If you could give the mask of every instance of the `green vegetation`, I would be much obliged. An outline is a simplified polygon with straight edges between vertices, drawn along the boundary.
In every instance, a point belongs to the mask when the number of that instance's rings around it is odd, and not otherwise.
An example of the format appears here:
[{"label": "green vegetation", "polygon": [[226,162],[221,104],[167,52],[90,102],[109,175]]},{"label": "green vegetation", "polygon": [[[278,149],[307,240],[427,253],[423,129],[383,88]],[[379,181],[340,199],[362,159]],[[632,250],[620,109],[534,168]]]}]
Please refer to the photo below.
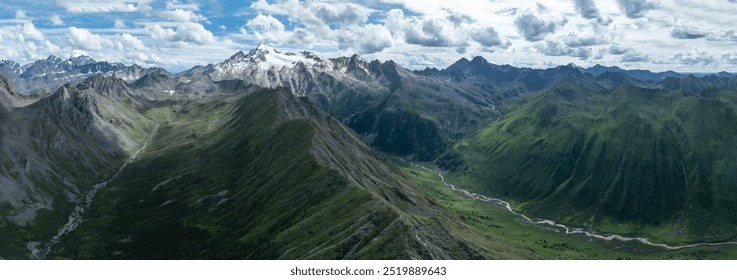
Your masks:
[{"label": "green vegetation", "polygon": [[146,114],[173,117],[169,122],[162,124],[157,135],[138,159],[127,167],[121,175],[98,193],[90,210],[85,213],[85,222],[53,248],[48,258],[98,259],[290,259],[299,258],[322,259],[360,258],[377,259],[410,258],[482,258],[470,245],[458,241],[443,228],[441,220],[448,218],[438,214],[424,195],[417,192],[396,168],[388,166],[376,159],[372,151],[342,126],[307,103],[283,91],[278,90],[191,102],[169,113],[154,108]]},{"label": "green vegetation", "polygon": [[452,171],[452,180],[474,191],[511,200],[524,212],[572,225],[588,227],[598,230],[646,237],[655,241],[677,244],[704,241],[713,242],[733,239],[737,234],[737,191],[734,187],[737,180],[737,163],[734,159],[737,154],[737,114],[737,91],[723,91],[706,98],[677,91],[655,90],[626,85],[612,91],[586,89],[578,81],[564,81],[552,89],[508,108],[504,118],[456,144],[438,163]]},{"label": "green vegetation", "polygon": [[[155,123],[139,114],[139,104],[129,95],[101,94],[97,88],[67,85],[54,94],[46,96],[22,107],[14,108],[1,129],[0,136],[2,143],[0,154],[0,177],[12,178],[8,181],[1,179],[4,188],[16,189],[15,194],[5,199],[18,199],[22,197],[23,202],[3,203],[0,207],[0,254],[6,258],[28,258],[28,242],[38,242],[48,240],[57,233],[58,228],[67,222],[69,215],[74,209],[75,200],[94,185],[109,179],[130,156],[130,152],[142,145],[148,134],[155,128]],[[25,210],[17,206],[26,204]]]},{"label": "green vegetation", "polygon": [[[546,259],[737,259],[737,245],[667,250],[634,242],[606,241],[562,234],[549,227],[531,224],[492,204],[466,198],[442,184],[436,174],[397,161],[395,165],[373,151],[352,132],[307,101],[282,90],[251,90],[239,95],[215,95],[193,99],[148,101],[127,95],[101,97],[92,92],[74,93],[72,100],[36,103],[22,110],[66,118],[29,122],[38,139],[52,138],[59,134],[69,135],[97,120],[96,127],[112,127],[117,134],[112,139],[84,133],[52,160],[54,171],[76,175],[81,191],[107,179],[129,155],[125,151],[142,144],[149,135],[153,136],[146,149],[97,195],[79,227],[63,238],[46,257],[56,259]],[[737,192],[728,185],[736,181],[734,156],[736,92],[718,92],[707,98],[671,91],[649,90],[628,85],[611,92],[586,90],[575,81],[565,81],[549,91],[507,107],[505,117],[457,143],[438,163],[452,171],[448,179],[472,191],[511,200],[518,211],[568,224],[676,245],[702,241],[720,241],[734,238]],[[13,206],[0,203],[3,256],[22,257],[27,253],[24,242],[49,239],[64,222],[73,205],[60,203],[52,210],[38,210],[36,222],[22,228],[8,220]],[[413,127],[415,133],[405,148],[438,152],[447,134],[428,124],[438,119],[390,109],[375,116],[388,126],[380,129],[388,139],[402,139],[393,129]],[[91,154],[83,166],[68,159]],[[370,126],[378,120],[353,118]],[[56,189],[55,197],[63,197],[63,190]],[[47,191],[56,187],[39,183]]]},{"label": "green vegetation", "polygon": [[486,257],[506,259],[666,259],[733,259],[737,257],[737,245],[711,247],[705,246],[676,250],[670,250],[644,245],[638,242],[603,241],[565,234],[544,226],[531,224],[501,208],[489,203],[466,198],[440,182],[437,174],[410,166],[406,163],[396,162],[407,176],[418,185],[421,190],[429,195],[451,214],[462,220],[464,226],[458,228],[461,238],[477,247],[492,250],[496,250],[496,254]]}]

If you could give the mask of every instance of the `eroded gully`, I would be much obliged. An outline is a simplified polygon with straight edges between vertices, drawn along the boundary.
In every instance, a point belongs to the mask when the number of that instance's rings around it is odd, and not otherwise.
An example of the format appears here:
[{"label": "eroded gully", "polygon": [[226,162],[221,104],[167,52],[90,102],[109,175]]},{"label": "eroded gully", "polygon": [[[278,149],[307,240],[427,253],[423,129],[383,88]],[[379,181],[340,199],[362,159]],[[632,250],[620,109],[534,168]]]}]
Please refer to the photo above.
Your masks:
[{"label": "eroded gully", "polygon": [[27,246],[31,254],[31,258],[44,259],[53,246],[60,242],[61,237],[75,230],[83,220],[82,217],[84,213],[90,206],[97,192],[108,184],[116,179],[129,164],[135,161],[141,151],[143,151],[155,136],[158,132],[159,126],[157,126],[144,143],[142,147],[135,151],[123,164],[112,177],[105,181],[94,185],[77,201],[74,211],[70,215],[66,224],[59,228],[56,235],[48,242],[29,242]]}]

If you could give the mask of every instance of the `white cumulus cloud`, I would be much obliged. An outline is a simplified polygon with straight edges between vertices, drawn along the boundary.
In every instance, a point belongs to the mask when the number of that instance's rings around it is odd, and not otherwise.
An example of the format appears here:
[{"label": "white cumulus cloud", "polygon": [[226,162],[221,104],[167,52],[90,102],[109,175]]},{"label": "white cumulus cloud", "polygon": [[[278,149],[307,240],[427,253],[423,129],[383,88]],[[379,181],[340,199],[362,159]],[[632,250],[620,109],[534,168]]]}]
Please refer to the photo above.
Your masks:
[{"label": "white cumulus cloud", "polygon": [[199,5],[195,3],[180,3],[180,1],[168,1],[166,5],[166,9],[171,10],[178,9],[189,10],[198,11],[199,9]]},{"label": "white cumulus cloud", "polygon": [[200,45],[209,44],[215,42],[215,38],[212,33],[199,23],[188,22],[184,22],[177,25],[176,29],[168,28],[164,28],[157,24],[147,25],[146,28],[152,38],[172,42],[192,43]]},{"label": "white cumulus cloud", "polygon": [[148,1],[131,1],[123,0],[93,1],[87,0],[57,0],[56,4],[61,7],[72,13],[99,13],[122,12],[134,12],[149,9]]},{"label": "white cumulus cloud", "polygon": [[546,22],[531,14],[524,14],[516,19],[514,22],[520,33],[524,36],[526,40],[531,41],[538,41],[544,39],[545,36],[556,31],[556,27],[555,23],[551,22]]},{"label": "white cumulus cloud", "polygon": [[283,23],[277,19],[270,15],[265,15],[259,14],[259,15],[250,20],[245,25],[252,28],[258,32],[281,32],[285,31],[285,27]]},{"label": "white cumulus cloud", "polygon": [[694,46],[691,50],[684,51],[680,51],[675,53],[666,59],[658,61],[661,63],[677,63],[685,65],[710,65],[715,63],[716,57],[708,52],[700,49]]},{"label": "white cumulus cloud", "polygon": [[59,15],[51,15],[53,16],[49,16],[48,19],[51,23],[52,25],[59,26],[64,25],[64,22]]},{"label": "white cumulus cloud", "polygon": [[25,37],[40,41],[41,41],[45,40],[44,34],[36,28],[32,22],[28,22],[21,25],[21,29],[22,33]]},{"label": "white cumulus cloud", "polygon": [[368,20],[368,16],[374,11],[363,6],[351,3],[322,3],[318,2],[312,4],[309,8],[314,15],[326,24],[337,24],[348,25],[362,23],[366,22]]},{"label": "white cumulus cloud", "polygon": [[245,34],[249,32],[259,41],[266,41],[274,43],[287,41],[291,35],[287,32],[283,23],[271,15],[266,15],[260,14],[246,22],[245,26],[248,30],[242,28],[241,32]]},{"label": "white cumulus cloud", "polygon": [[116,47],[123,51],[128,50],[145,50],[147,49],[144,43],[138,38],[128,33],[121,34],[116,35],[117,42]]},{"label": "white cumulus cloud", "polygon": [[166,11],[162,11],[158,13],[161,17],[172,20],[182,22],[195,22],[204,21],[208,20],[204,16],[196,14],[194,12],[177,8],[178,9]]},{"label": "white cumulus cloud", "polygon": [[106,42],[100,35],[91,33],[89,30],[75,27],[73,26],[68,28],[67,34],[73,43],[73,47],[88,50],[98,50],[102,49]]},{"label": "white cumulus cloud", "polygon": [[454,40],[454,36],[455,32],[450,28],[453,25],[447,25],[443,23],[443,19],[439,19],[423,18],[415,16],[408,16],[400,9],[392,9],[387,14],[386,24],[387,28],[401,37],[408,43],[418,45],[430,47],[447,47],[456,45],[460,42]]},{"label": "white cumulus cloud", "polygon": [[339,48],[343,50],[351,50],[356,53],[361,54],[369,54],[379,52],[387,48],[392,46],[392,39],[391,34],[385,27],[378,25],[370,24],[365,26],[352,28],[344,31],[338,37]]}]

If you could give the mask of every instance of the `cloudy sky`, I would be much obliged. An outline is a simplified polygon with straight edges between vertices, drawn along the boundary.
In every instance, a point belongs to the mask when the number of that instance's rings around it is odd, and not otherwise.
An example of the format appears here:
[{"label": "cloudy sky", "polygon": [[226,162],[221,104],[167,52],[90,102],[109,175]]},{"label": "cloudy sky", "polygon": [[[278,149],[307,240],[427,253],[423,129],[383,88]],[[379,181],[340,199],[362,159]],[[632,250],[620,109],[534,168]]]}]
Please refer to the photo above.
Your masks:
[{"label": "cloudy sky", "polygon": [[319,0],[307,1],[285,0],[231,1],[190,0],[168,1],[144,0],[115,0],[101,1],[79,0],[35,1],[3,0],[0,4],[0,59],[13,60],[22,64],[53,55],[64,58],[85,54],[97,59],[149,66],[161,66],[176,72],[198,65],[222,61],[239,50],[247,51],[260,42],[290,50],[309,50],[327,57],[358,54],[368,59],[393,60],[408,68],[445,67],[462,57],[483,56],[492,63],[541,68],[570,63],[586,67],[597,64],[662,71],[704,72],[737,71],[737,0],[554,0],[536,1],[493,0],[431,1],[389,0],[347,1]]}]

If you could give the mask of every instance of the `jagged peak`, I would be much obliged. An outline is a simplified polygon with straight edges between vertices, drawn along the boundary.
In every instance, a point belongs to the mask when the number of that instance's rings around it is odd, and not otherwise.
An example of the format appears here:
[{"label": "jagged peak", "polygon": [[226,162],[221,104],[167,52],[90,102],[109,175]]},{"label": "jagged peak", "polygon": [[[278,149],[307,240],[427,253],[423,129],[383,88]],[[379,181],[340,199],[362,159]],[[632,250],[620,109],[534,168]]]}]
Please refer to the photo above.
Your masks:
[{"label": "jagged peak", "polygon": [[75,85],[71,83],[66,83],[60,87],[55,91],[48,97],[41,100],[45,102],[46,103],[55,103],[54,99],[55,100],[58,100],[63,102],[68,100],[72,97],[72,93],[78,92],[77,91],[77,89]]},{"label": "jagged peak", "polygon": [[69,62],[74,65],[80,66],[83,65],[92,64],[97,62],[92,58],[88,56],[84,55],[79,55],[81,56],[71,57],[65,61]]},{"label": "jagged peak", "polygon": [[581,69],[581,67],[580,67],[574,63],[572,63],[572,62],[562,66],[563,67],[575,69]]},{"label": "jagged peak", "polygon": [[461,58],[460,59],[455,62],[457,63],[466,63],[470,62],[467,58],[463,57]]},{"label": "jagged peak", "polygon": [[12,60],[0,60],[0,66],[5,66],[13,68],[17,68],[20,67],[20,64]]},{"label": "jagged peak", "polygon": [[265,44],[261,42],[256,46],[255,50],[261,50],[263,51],[273,49],[273,47],[269,47],[271,46]]},{"label": "jagged peak", "polygon": [[364,61],[364,59],[360,56],[357,54],[353,54],[350,58],[354,60]]},{"label": "jagged peak", "polygon": [[319,61],[322,61],[322,58],[316,54],[312,52],[308,51],[302,51],[301,54],[307,58],[312,59]]},{"label": "jagged peak", "polygon": [[598,63],[588,69],[608,69],[617,68],[615,67],[611,67],[602,65]]},{"label": "jagged peak", "polygon": [[159,67],[154,67],[150,69],[149,74],[157,74],[169,76],[173,76],[172,75],[170,72],[163,68]]},{"label": "jagged peak", "polygon": [[455,71],[460,70],[466,67],[470,62],[467,58],[463,57],[462,57],[454,63],[449,66],[442,71]]},{"label": "jagged peak", "polygon": [[[343,64],[354,64],[357,62],[365,63],[367,61],[360,56],[356,54],[354,54],[350,56],[343,56],[339,57],[331,58],[329,60],[342,65]],[[318,59],[320,58],[316,59],[314,60],[320,60]]]},{"label": "jagged peak", "polygon": [[99,74],[95,74],[87,78],[76,87],[81,90],[93,88],[98,90],[105,91],[121,90],[127,88],[127,83],[123,79],[112,76],[108,76]]},{"label": "jagged peak", "polygon": [[216,67],[225,67],[223,71],[233,71],[233,69],[242,69],[250,67],[257,67],[263,70],[267,70],[273,67],[280,69],[284,67],[293,67],[301,64],[308,65],[323,61],[323,59],[310,52],[295,52],[289,51],[283,52],[271,46],[261,43],[255,48],[249,51],[247,54],[242,51],[238,51],[228,59],[216,65]]},{"label": "jagged peak", "polygon": [[62,59],[57,57],[53,55],[50,55],[44,60],[49,61],[62,61]]},{"label": "jagged peak", "polygon": [[258,56],[262,54],[267,54],[271,52],[274,52],[279,53],[279,51],[275,48],[271,46],[267,45],[263,43],[259,43],[255,48],[250,51],[249,50],[248,56],[251,57]]},{"label": "jagged peak", "polygon": [[720,71],[722,72],[718,72],[716,75],[720,77],[724,77],[729,78],[734,76],[734,75],[730,73],[725,71]]},{"label": "jagged peak", "polygon": [[239,51],[232,55],[228,60],[237,60],[242,59],[246,57],[246,54],[242,51],[239,50]]},{"label": "jagged peak", "polygon": [[469,62],[474,63],[488,63],[488,60],[481,56],[476,56]]},{"label": "jagged peak", "polygon": [[[275,48],[265,44],[259,43],[255,48],[251,50],[247,53],[245,53],[241,50],[232,55],[228,60],[234,61],[243,60],[253,59],[255,58],[266,59],[266,55],[272,53],[276,53],[278,54],[282,53]],[[289,53],[292,54],[294,53]]]},{"label": "jagged peak", "polygon": [[395,61],[391,60],[388,60],[381,64],[385,67],[397,68],[398,66],[398,65]]},{"label": "jagged peak", "polygon": [[551,68],[553,69],[563,71],[570,71],[576,73],[582,73],[583,69],[583,68],[580,67],[573,63],[568,63],[568,64],[556,66],[555,68]]},{"label": "jagged peak", "polygon": [[365,64],[366,62],[362,57],[357,54],[354,54],[348,58],[348,65],[354,67],[359,65],[360,64]]},{"label": "jagged peak", "polygon": [[140,70],[144,68],[140,66],[139,65],[134,63],[135,64],[133,64],[129,67],[135,70]]}]

